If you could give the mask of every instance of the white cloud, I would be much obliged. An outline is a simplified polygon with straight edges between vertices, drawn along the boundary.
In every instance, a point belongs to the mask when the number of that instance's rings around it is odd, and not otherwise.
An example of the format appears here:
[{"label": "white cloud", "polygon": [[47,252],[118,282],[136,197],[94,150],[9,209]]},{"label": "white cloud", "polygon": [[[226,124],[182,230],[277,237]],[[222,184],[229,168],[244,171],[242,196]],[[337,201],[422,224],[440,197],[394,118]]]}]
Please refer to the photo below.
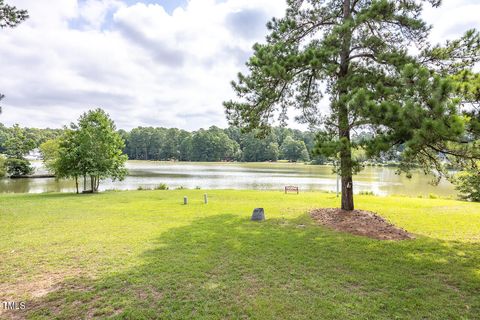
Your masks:
[{"label": "white cloud", "polygon": [[[272,16],[282,16],[285,8],[283,0],[190,0],[187,5],[168,12],[158,4],[137,3],[130,5],[118,0],[8,0],[9,3],[29,10],[31,18],[16,29],[0,30],[0,91],[7,95],[0,121],[10,125],[17,122],[24,126],[59,127],[77,119],[82,112],[94,107],[101,107],[109,112],[119,127],[128,129],[139,125],[170,126],[192,129],[213,125],[226,126],[222,102],[233,96],[229,83],[243,67],[254,42],[263,41],[266,31],[265,24]],[[480,5],[471,0],[451,0],[445,1],[443,10],[426,10],[425,17],[434,24],[433,39],[437,41],[453,36],[471,26],[480,27],[474,12],[480,12]]]}]

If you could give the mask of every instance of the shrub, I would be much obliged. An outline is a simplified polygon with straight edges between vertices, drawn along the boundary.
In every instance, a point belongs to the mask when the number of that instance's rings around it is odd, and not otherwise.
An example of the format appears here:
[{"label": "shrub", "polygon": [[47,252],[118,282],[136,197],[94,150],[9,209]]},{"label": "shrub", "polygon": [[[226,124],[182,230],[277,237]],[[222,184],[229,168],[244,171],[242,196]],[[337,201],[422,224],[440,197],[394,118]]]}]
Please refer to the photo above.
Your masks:
[{"label": "shrub", "polygon": [[459,192],[462,199],[476,202],[480,202],[480,171],[476,170],[468,171],[461,172],[455,176],[454,183],[456,184],[456,188]]},{"label": "shrub", "polygon": [[31,166],[29,161],[25,159],[8,158],[6,161],[6,169],[9,175],[18,176],[28,175],[33,173],[35,171],[34,170]]},{"label": "shrub", "polygon": [[169,187],[164,183],[162,183],[160,184],[155,187],[155,190],[169,190]]},{"label": "shrub", "polygon": [[365,195],[374,196],[374,192],[372,191],[361,191],[360,190],[359,195]]}]

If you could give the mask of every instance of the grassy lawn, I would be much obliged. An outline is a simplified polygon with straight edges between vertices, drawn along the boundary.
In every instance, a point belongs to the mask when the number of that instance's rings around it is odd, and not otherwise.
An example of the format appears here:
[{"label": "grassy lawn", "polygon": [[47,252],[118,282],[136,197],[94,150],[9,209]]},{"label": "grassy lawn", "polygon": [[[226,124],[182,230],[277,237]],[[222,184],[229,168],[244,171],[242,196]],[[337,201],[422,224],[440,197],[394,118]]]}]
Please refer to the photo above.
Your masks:
[{"label": "grassy lawn", "polygon": [[[33,195],[0,195],[0,301],[27,301],[27,312],[2,313],[0,317],[12,317],[40,319],[116,318],[121,319],[414,319],[480,319],[480,205],[450,200],[391,197],[358,196],[356,204],[359,209],[375,211],[395,224],[417,235],[415,240],[397,242],[373,240],[332,231],[314,224],[307,213],[311,208],[339,206],[335,195],[324,193],[302,193],[298,195],[285,195],[281,192],[176,190],[172,191],[146,191],[110,192],[94,195],[51,194]],[[265,207],[267,219],[264,223],[249,222],[249,218],[254,207]],[[210,202],[207,206],[202,203],[203,196],[207,191]],[[182,205],[184,195],[189,197],[190,205]]]}]

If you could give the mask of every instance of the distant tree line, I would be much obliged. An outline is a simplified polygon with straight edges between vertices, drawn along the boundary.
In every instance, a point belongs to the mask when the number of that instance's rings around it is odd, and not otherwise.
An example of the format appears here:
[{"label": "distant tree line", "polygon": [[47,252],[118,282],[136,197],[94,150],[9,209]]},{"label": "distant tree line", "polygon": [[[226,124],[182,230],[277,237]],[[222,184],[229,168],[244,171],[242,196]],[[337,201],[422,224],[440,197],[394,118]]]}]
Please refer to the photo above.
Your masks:
[{"label": "distant tree line", "polygon": [[[232,127],[224,129],[213,126],[212,127],[191,132],[175,128],[138,127],[130,131],[120,130],[116,131],[123,141],[122,145],[123,152],[130,160],[164,160],[201,162],[228,161],[261,162],[268,161],[287,160],[292,162],[313,160],[319,164],[324,160],[314,156],[315,136],[312,132],[279,127],[273,128],[267,136],[259,137],[256,132],[242,133],[238,128]],[[33,169],[26,157],[32,150],[41,149],[43,156],[54,154],[59,147],[59,140],[66,141],[72,128],[54,129],[22,128],[16,124],[9,128],[0,123],[0,155],[1,175],[19,176],[33,174]],[[63,170],[52,170],[59,174]]]},{"label": "distant tree line", "polygon": [[[312,162],[318,164],[324,163],[327,159],[315,154],[315,132],[279,127],[273,128],[267,136],[260,137],[257,132],[244,133],[236,127],[231,127],[224,129],[213,126],[212,127],[191,132],[176,128],[142,127],[135,128],[130,131],[121,130],[117,131],[125,142],[124,152],[130,160],[195,161],[209,162],[214,161],[226,161],[259,162],[285,160],[292,162]],[[18,155],[19,151],[14,149],[22,148],[24,156],[44,143],[62,136],[66,129],[55,129],[21,128],[17,125],[8,128],[0,123],[0,154],[14,153]],[[379,161],[399,161],[397,153],[391,153],[383,156]],[[360,161],[364,160],[361,151],[356,151],[356,158]],[[364,135],[360,134],[355,139],[365,139]],[[7,145],[11,149],[7,153]]]},{"label": "distant tree line", "polygon": [[128,132],[120,129],[120,133],[126,142],[125,152],[130,159],[141,160],[167,160],[190,161],[240,161],[251,162],[274,161],[282,159],[294,162],[299,161],[309,161],[314,158],[313,152],[315,145],[315,134],[309,131],[304,132],[287,128],[274,127],[269,134],[263,137],[258,137],[255,132],[243,133],[237,128],[231,127],[224,129],[214,126],[192,132],[174,128],[169,129],[165,128],[139,127]]},{"label": "distant tree line", "polygon": [[39,147],[43,143],[49,140],[54,139],[60,136],[64,131],[64,129],[53,129],[47,128],[43,129],[35,128],[20,128],[17,124],[11,127],[7,127],[0,122],[0,153],[5,153],[8,139],[10,139],[20,132],[24,137],[23,139],[27,141],[32,147],[30,151]]}]

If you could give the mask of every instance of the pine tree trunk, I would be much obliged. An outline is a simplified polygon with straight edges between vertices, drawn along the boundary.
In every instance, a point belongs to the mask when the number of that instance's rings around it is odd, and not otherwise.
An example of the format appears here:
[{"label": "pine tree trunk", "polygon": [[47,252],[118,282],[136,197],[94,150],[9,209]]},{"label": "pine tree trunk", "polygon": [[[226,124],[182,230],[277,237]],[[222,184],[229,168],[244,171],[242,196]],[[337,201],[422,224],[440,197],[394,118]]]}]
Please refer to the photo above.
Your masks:
[{"label": "pine tree trunk", "polygon": [[[340,61],[340,70],[338,76],[339,95],[338,108],[338,120],[339,138],[341,142],[340,159],[341,183],[342,187],[341,208],[349,211],[354,210],[353,187],[353,181],[352,176],[353,170],[352,155],[350,143],[350,128],[348,106],[345,102],[340,100],[343,95],[348,93],[348,89],[344,83],[345,79],[348,75],[349,71],[349,58],[351,46],[351,31],[347,29],[343,36],[343,40]],[[343,17],[345,21],[351,18],[351,4],[350,0],[344,0],[343,5]]]},{"label": "pine tree trunk", "polygon": [[341,180],[342,191],[341,195],[341,209],[350,211],[354,209],[353,188],[352,169],[352,157],[350,148],[347,150],[342,150],[341,155],[340,163],[342,175]]}]

